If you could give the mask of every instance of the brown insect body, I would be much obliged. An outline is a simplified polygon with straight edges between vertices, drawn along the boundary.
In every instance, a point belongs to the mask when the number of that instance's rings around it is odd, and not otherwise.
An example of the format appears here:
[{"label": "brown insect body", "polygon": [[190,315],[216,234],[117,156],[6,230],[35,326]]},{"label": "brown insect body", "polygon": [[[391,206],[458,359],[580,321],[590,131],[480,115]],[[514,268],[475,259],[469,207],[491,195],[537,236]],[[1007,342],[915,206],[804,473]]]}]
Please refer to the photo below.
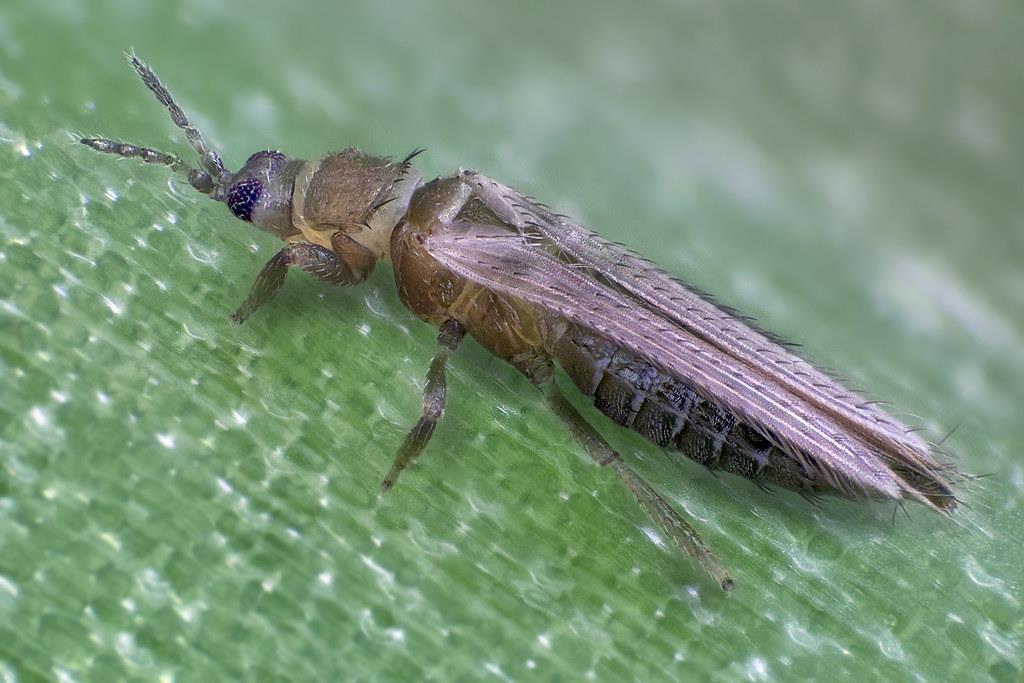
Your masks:
[{"label": "brown insect body", "polygon": [[[469,334],[492,353],[510,363],[536,382],[551,371],[551,361],[556,360],[581,392],[594,398],[595,407],[619,425],[631,428],[658,445],[681,451],[688,457],[708,467],[810,493],[825,493],[830,487],[800,469],[798,463],[728,411],[703,398],[678,378],[663,372],[639,356],[544,309],[501,294],[456,275],[437,261],[424,246],[429,236],[436,231],[450,230],[452,223],[486,224],[515,234],[515,227],[502,222],[473,192],[460,176],[436,180],[416,191],[403,221],[393,233],[391,250],[398,292],[403,302],[421,318],[438,326],[448,318],[460,321]],[[438,216],[452,216],[445,224]]]},{"label": "brown insect body", "polygon": [[542,392],[557,415],[598,464],[611,466],[651,517],[728,590],[734,584],[690,526],[648,483],[638,476],[562,396],[552,376],[556,361],[603,414],[663,447],[675,449],[703,465],[808,493],[887,499],[914,498],[932,508],[950,511],[956,504],[944,468],[930,457],[928,444],[875,406],[862,400],[730,312],[717,307],[644,260],[602,239],[515,191],[471,170],[425,183],[409,164],[415,153],[398,162],[349,149],[311,162],[290,159],[277,152],[256,152],[237,173],[228,173],[149,68],[132,55],[129,60],[200,154],[201,169],[190,168],[174,155],[103,139],[81,140],[93,149],[167,165],[186,175],[192,187],[226,204],[234,215],[276,235],[287,245],[263,267],[247,299],[232,317],[240,323],[279,291],[289,267],[298,267],[333,285],[364,282],[378,260],[392,260],[399,298],[415,315],[439,328],[439,346],[427,377],[421,418],[408,434],[383,485],[386,491],[428,442],[445,406],[445,361],[466,334],[525,374]]}]

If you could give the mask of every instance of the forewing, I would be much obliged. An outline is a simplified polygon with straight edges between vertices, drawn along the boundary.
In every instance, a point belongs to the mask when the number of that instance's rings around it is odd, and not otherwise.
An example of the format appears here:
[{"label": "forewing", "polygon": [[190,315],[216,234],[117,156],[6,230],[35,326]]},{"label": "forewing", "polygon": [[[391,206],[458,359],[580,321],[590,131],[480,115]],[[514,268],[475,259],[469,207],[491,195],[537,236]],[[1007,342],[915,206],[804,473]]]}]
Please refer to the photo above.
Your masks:
[{"label": "forewing", "polygon": [[902,490],[917,494],[845,427],[770,377],[761,375],[688,330],[640,305],[632,298],[592,278],[586,271],[567,264],[524,236],[491,226],[455,222],[427,239],[426,248],[433,257],[456,274],[496,292],[520,298],[566,318],[618,344],[687,383],[704,398],[727,409],[821,473],[833,486],[851,495],[861,494],[899,498]]},{"label": "forewing", "polygon": [[909,479],[914,493],[924,494],[938,507],[952,507],[954,499],[937,463],[931,458],[929,445],[919,436],[877,407],[750,325],[740,317],[724,310],[643,258],[607,240],[510,188],[477,173],[470,178],[475,190],[501,218],[521,230],[542,235],[570,261],[591,268],[631,298],[737,361],[750,367],[771,368],[772,383],[815,407],[818,414],[827,415]]}]

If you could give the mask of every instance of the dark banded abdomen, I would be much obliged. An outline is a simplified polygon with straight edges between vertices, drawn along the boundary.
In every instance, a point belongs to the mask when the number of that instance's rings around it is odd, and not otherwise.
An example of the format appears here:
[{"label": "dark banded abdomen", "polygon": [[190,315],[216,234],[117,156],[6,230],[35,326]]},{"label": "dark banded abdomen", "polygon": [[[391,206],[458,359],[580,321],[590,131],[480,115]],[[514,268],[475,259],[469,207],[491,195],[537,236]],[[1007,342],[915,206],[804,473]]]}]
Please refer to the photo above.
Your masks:
[{"label": "dark banded abdomen", "polygon": [[638,356],[576,326],[570,326],[555,348],[555,358],[582,392],[593,397],[595,406],[618,424],[632,429],[662,447],[679,450],[688,457],[708,467],[806,492],[821,492],[831,487],[823,482],[813,480],[800,462],[773,444],[762,434],[742,422],[733,414],[702,398],[692,389],[676,378],[662,372]]}]

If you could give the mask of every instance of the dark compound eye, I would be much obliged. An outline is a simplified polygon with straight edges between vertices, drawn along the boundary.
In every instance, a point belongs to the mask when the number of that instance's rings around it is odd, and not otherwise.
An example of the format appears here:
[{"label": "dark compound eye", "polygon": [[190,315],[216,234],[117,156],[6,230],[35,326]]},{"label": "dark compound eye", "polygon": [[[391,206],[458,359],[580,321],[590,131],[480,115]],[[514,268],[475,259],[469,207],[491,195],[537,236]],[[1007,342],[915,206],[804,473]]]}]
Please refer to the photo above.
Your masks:
[{"label": "dark compound eye", "polygon": [[251,222],[252,212],[263,191],[263,185],[261,181],[255,178],[249,178],[232,184],[228,194],[227,205],[231,212],[238,218],[247,222]]}]

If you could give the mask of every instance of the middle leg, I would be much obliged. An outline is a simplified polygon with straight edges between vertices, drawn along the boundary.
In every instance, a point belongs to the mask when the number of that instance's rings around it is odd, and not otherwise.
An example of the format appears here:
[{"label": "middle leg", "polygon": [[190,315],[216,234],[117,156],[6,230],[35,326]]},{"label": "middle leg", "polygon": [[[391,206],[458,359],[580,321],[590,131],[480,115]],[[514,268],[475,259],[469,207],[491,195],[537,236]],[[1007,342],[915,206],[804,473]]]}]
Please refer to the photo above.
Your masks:
[{"label": "middle leg", "polygon": [[392,488],[401,472],[420,454],[429,441],[444,411],[446,400],[446,384],[445,369],[448,355],[456,350],[466,331],[458,321],[450,318],[441,325],[438,336],[439,347],[432,361],[423,392],[421,417],[407,434],[381,486],[382,492],[386,492]]}]

